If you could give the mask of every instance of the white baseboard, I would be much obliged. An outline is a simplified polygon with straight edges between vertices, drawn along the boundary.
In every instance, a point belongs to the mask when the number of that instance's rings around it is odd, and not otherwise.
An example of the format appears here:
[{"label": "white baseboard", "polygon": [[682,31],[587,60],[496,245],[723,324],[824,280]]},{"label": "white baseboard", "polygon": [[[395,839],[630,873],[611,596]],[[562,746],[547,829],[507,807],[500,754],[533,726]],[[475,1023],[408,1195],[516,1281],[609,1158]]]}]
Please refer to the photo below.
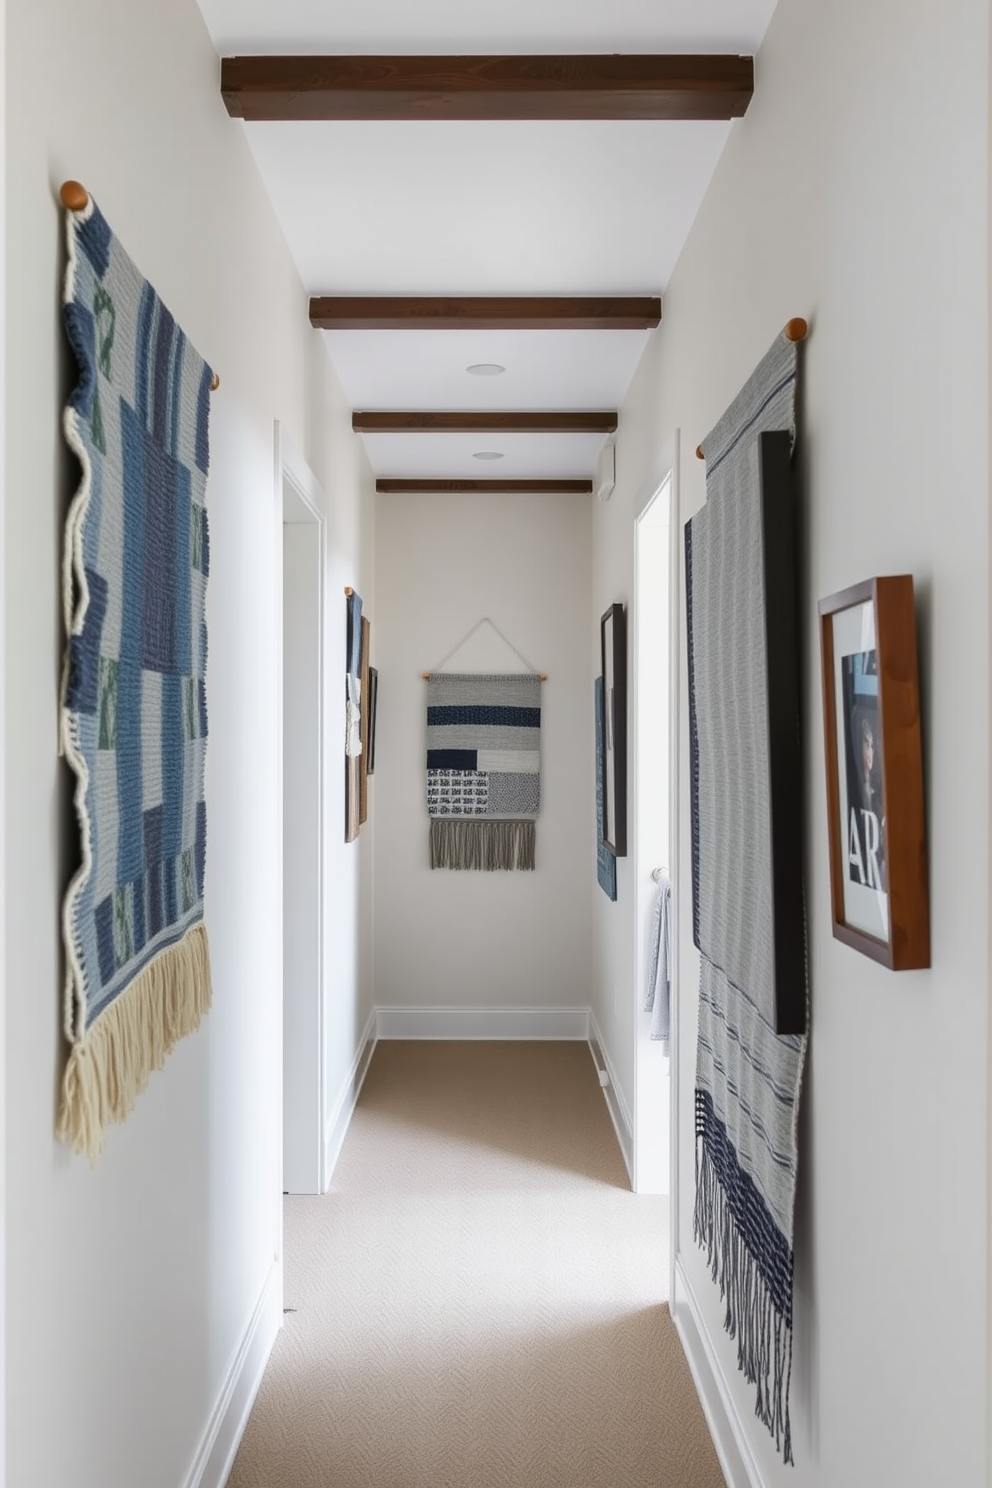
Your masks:
[{"label": "white baseboard", "polygon": [[330,1184],[334,1171],[376,1043],[376,1013],[373,1009],[361,1038],[350,1070],[343,1084],[325,1129],[323,1165],[323,1185],[325,1193]]},{"label": "white baseboard", "polygon": [[611,1117],[631,1184],[633,1187],[633,1164],[634,1160],[632,1120],[624,1097],[616,1079],[615,1071],[609,1058],[594,1014],[590,1010],[588,1040],[592,1057],[597,1070],[606,1070],[610,1083],[602,1090]]},{"label": "white baseboard", "polygon": [[226,1483],[264,1372],[273,1345],[283,1320],[282,1262],[275,1261],[270,1270],[243,1337],[226,1375],[184,1488],[221,1488]]},{"label": "white baseboard", "polygon": [[493,1040],[560,1040],[583,1041],[588,1039],[590,1014],[588,1007],[503,1007],[477,1008],[455,1007],[394,1007],[376,1008],[378,1039]]},{"label": "white baseboard", "polygon": [[728,1387],[706,1324],[681,1261],[678,1257],[675,1263],[675,1294],[672,1300],[671,1311],[728,1488],[767,1488],[760,1467],[751,1447],[745,1427]]}]

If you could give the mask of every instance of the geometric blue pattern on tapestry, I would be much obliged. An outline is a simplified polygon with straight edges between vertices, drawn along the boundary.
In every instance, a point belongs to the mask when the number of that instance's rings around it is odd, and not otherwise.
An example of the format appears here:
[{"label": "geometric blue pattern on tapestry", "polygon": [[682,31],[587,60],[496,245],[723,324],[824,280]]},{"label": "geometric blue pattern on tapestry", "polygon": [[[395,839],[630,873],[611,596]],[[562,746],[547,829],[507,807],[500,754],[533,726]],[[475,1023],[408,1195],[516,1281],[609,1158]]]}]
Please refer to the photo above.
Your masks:
[{"label": "geometric blue pattern on tapestry", "polygon": [[66,523],[64,591],[68,645],[63,686],[62,745],[77,778],[75,800],[81,835],[81,862],[65,897],[64,929],[67,957],[66,1032],[77,1043],[161,952],[181,941],[203,918],[206,835],[204,778],[207,731],[205,598],[211,558],[205,495],[209,457],[208,426],[212,372],[122,248],[93,201],[83,212],[68,212],[69,263],[63,312],[65,328],[79,368],[65,413],[65,435],[82,466],[83,478]]},{"label": "geometric blue pattern on tapestry", "polygon": [[541,676],[533,672],[516,675],[436,673],[428,677],[426,727],[427,803],[430,819],[430,867],[460,870],[533,870],[535,866],[536,820],[540,805]]},{"label": "geometric blue pattern on tapestry", "polygon": [[482,817],[519,818],[536,817],[539,809],[541,694],[541,676],[531,673],[510,675],[433,673],[428,679],[427,714],[427,748],[428,812],[431,817]]}]

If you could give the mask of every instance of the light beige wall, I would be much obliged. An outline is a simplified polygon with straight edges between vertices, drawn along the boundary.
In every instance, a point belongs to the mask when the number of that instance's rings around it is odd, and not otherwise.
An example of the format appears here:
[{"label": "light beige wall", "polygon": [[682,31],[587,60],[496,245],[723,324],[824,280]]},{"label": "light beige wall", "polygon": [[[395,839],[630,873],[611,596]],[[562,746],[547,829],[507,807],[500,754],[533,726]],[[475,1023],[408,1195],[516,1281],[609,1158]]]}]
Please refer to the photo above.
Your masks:
[{"label": "light beige wall", "polygon": [[[733,132],[665,297],[664,314],[621,418],[620,470],[627,442],[680,430],[682,520],[704,501],[704,472],[693,451],[789,317],[802,314],[812,323],[803,363],[802,589],[803,713],[812,1038],[803,1109],[796,1247],[796,1322],[792,1401],[796,1469],[784,1469],[753,1413],[753,1397],[722,1327],[723,1307],[692,1235],[693,1161],[692,1103],[698,959],[692,945],[684,670],[682,684],[682,859],[678,878],[681,1119],[679,1253],[762,1483],[800,1488],[917,1488],[986,1482],[989,1019],[989,715],[988,12],[982,0],[906,6],[891,0],[790,1],[779,6],[757,61],[755,101]],[[932,970],[894,975],[831,936],[816,599],[872,574],[912,572],[918,598],[933,952]],[[630,489],[598,514],[595,611],[630,585]],[[597,955],[608,944],[598,924]]]},{"label": "light beige wall", "polygon": [[[412,1007],[587,1007],[589,1003],[589,884],[594,865],[594,816],[592,790],[592,682],[587,663],[586,633],[590,570],[590,497],[513,495],[405,496],[377,497],[377,607],[379,700],[376,766],[375,933],[376,996],[378,1004]],[[425,693],[421,673],[431,669],[485,616],[490,617],[528,661],[550,677],[543,687],[541,812],[537,824],[537,866],[534,874],[430,871],[425,793]],[[525,666],[495,641],[493,668],[519,670]],[[449,669],[478,670],[469,650],[455,657]]]},{"label": "light beige wall", "polygon": [[[218,65],[195,2],[142,0],[13,0],[7,7],[6,287],[7,291],[4,611],[6,733],[3,951],[9,1037],[5,1074],[7,1184],[8,1482],[21,1488],[176,1488],[184,1483],[279,1247],[278,705],[278,534],[273,455],[273,420],[282,419],[332,493],[352,584],[371,577],[371,530],[359,510],[362,469],[336,450],[345,411],[307,317],[306,300],[244,139],[218,98]],[[59,578],[62,520],[78,474],[60,438],[60,410],[73,375],[59,317],[63,227],[55,193],[66,176],[83,180],[124,244],[222,379],[212,405],[211,527],[207,915],[213,957],[214,1007],[200,1032],[179,1046],[124,1126],[113,1129],[94,1173],[52,1138],[61,1051],[59,903],[74,853],[68,778],[56,757],[58,680],[62,647]],[[349,1017],[359,1021],[358,972],[340,992]]]}]

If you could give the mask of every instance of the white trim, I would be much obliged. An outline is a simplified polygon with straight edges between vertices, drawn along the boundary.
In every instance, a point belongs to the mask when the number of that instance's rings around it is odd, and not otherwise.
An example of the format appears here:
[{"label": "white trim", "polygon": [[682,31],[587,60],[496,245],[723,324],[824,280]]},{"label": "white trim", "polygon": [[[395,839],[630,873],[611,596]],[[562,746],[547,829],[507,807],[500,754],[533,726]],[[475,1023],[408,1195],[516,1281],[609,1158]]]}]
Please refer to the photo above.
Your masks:
[{"label": "white trim", "polygon": [[[4,599],[0,597],[0,840],[4,849],[0,854],[0,1068],[6,1070],[6,891],[6,749],[6,620]],[[6,1203],[6,1103],[4,1099],[0,1104],[0,1484],[6,1483],[7,1318]],[[6,127],[4,110],[0,115],[0,345],[7,346],[6,331]],[[0,596],[6,594],[6,459],[0,462]],[[6,451],[6,361],[6,357],[0,363],[0,450]],[[6,77],[6,0],[0,0],[0,76]]]},{"label": "white trim", "polygon": [[276,1261],[269,1271],[241,1342],[227,1372],[202,1440],[183,1488],[222,1488],[227,1481],[264,1373],[265,1367],[283,1319],[282,1265]]},{"label": "white trim", "polygon": [[382,1040],[401,1039],[473,1040],[553,1040],[588,1041],[590,1013],[588,1007],[412,1007],[389,1006],[376,1008],[377,1037]]},{"label": "white trim", "polygon": [[594,1014],[590,1011],[589,1047],[597,1072],[604,1069],[610,1083],[602,1089],[612,1121],[631,1185],[633,1190],[634,1158],[633,1127],[630,1114]]},{"label": "white trim", "polygon": [[[677,777],[677,756],[672,756],[672,712],[677,706],[678,673],[672,669],[672,625],[677,622],[672,600],[671,548],[675,538],[672,515],[676,498],[677,433],[668,439],[656,458],[650,479],[642,484],[635,499],[633,530],[633,622],[628,635],[631,657],[629,756],[630,764],[628,801],[633,803],[633,829],[627,840],[634,864],[634,937],[633,958],[637,994],[634,1018],[633,1076],[634,1192],[669,1195],[672,1181],[670,1063],[650,1038],[650,1020],[643,1010],[643,998],[649,966],[649,943],[657,892],[651,876],[658,866],[674,875],[672,811],[677,808],[677,790],[673,796],[672,779]],[[645,652],[643,587],[644,527],[649,512],[657,506],[667,517],[668,602],[666,620],[668,635],[664,699],[668,756],[668,830],[662,847],[655,837],[650,855],[643,840],[654,836],[646,827],[646,810],[642,797],[642,733],[644,720],[642,669]],[[661,1121],[667,1105],[668,1139],[666,1144]]]},{"label": "white trim", "polygon": [[373,1009],[361,1038],[350,1070],[343,1084],[325,1128],[323,1168],[325,1193],[329,1187],[337,1161],[377,1042],[376,1025],[376,1013]]},{"label": "white trim", "polygon": [[669,814],[671,905],[670,1059],[669,1064],[670,1135],[669,1210],[670,1238],[670,1297],[675,1297],[679,1241],[679,1191],[680,1016],[681,975],[679,916],[682,874],[680,822],[681,758],[681,670],[682,638],[681,561],[683,548],[680,488],[680,432],[677,428],[668,447],[671,459],[670,528],[670,633],[669,674],[670,700],[669,723]]},{"label": "white trim", "polygon": [[[286,519],[286,486],[307,513],[307,522],[316,525],[319,554],[317,606],[317,672],[321,682],[318,702],[317,863],[317,985],[315,1046],[318,1052],[317,1093],[314,1132],[314,1153],[313,1192],[325,1192],[330,1180],[330,1170],[324,1165],[328,1148],[321,1126],[321,1114],[326,1108],[325,1002],[326,928],[323,887],[325,879],[326,835],[326,695],[325,660],[327,524],[324,512],[326,502],[322,487],[283,423],[277,419],[274,426],[277,533],[278,598],[280,626],[284,616],[283,575],[283,529]],[[284,699],[283,650],[279,647],[277,708],[279,773],[278,804],[280,848],[284,839],[283,812],[283,721]],[[279,902],[283,901],[282,850],[279,859]],[[283,1050],[280,1043],[280,1109],[283,1103],[282,1084]],[[285,994],[280,980],[280,1003]],[[284,961],[280,949],[280,974]],[[280,1132],[280,1152],[284,1137]],[[279,1251],[281,1255],[281,1219]]]},{"label": "white trim", "polygon": [[728,1488],[767,1488],[735,1402],[727,1387],[712,1341],[688,1279],[680,1260],[675,1261],[671,1311],[713,1442]]}]

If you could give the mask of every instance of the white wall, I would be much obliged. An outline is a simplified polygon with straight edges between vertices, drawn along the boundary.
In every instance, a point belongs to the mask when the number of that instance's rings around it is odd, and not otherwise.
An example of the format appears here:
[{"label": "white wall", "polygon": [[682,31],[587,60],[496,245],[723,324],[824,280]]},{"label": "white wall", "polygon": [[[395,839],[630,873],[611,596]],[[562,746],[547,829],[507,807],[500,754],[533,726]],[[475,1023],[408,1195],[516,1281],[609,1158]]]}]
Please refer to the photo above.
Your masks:
[{"label": "white wall", "polygon": [[[0,1098],[0,1484],[7,1484],[6,1417],[7,1326],[6,1309],[7,1283],[6,1247],[6,1115],[5,1102]],[[0,108],[0,346],[6,346],[6,113]],[[0,845],[6,842],[5,798],[6,794],[6,669],[5,608],[0,602]],[[6,1065],[6,957],[0,953],[0,1070]],[[0,574],[6,570],[6,463],[0,459]],[[0,849],[0,947],[6,943],[6,852]],[[6,448],[6,356],[0,359],[0,451]],[[0,76],[6,76],[6,0],[0,0]]]},{"label": "white wall", "polygon": [[[241,132],[220,104],[217,62],[194,1],[14,0],[7,6],[7,240],[5,668],[6,733],[5,936],[8,1036],[6,1067],[8,1342],[14,1364],[7,1381],[8,1481],[18,1488],[170,1488],[185,1485],[227,1372],[272,1270],[279,1242],[279,1129],[280,967],[276,893],[278,853],[278,521],[273,478],[273,420],[286,420],[336,504],[337,531],[350,546],[348,582],[362,584],[367,529],[359,509],[361,466],[332,446],[345,421],[343,400],[306,313],[306,301]],[[57,687],[62,643],[58,578],[62,517],[78,475],[60,437],[60,409],[73,375],[59,322],[63,227],[55,193],[69,175],[92,190],[116,232],[222,379],[212,407],[211,527],[207,915],[212,951],[215,1004],[201,1031],[180,1044],[124,1126],[112,1129],[95,1172],[52,1139],[61,1046],[59,907],[73,852],[67,774],[56,758]],[[340,1000],[357,1022],[359,968]]]},{"label": "white wall", "polygon": [[[634,733],[635,535],[634,522],[669,470],[674,446],[670,428],[659,416],[655,380],[660,334],[651,335],[622,409],[617,437],[616,484],[611,501],[593,505],[592,617],[588,628],[589,664],[595,676],[601,674],[600,617],[616,601],[627,607],[628,691],[628,855],[617,859],[617,900],[611,903],[593,878],[592,903],[593,947],[593,1010],[614,1075],[628,1111],[635,1112],[636,1094],[635,1054],[639,1022],[643,1023],[643,989],[639,954],[643,938],[643,925],[636,906],[655,886],[638,881],[638,797],[634,755]],[[671,866],[659,860],[644,864],[644,876],[655,866]]]},{"label": "white wall", "polygon": [[[587,642],[591,523],[589,497],[496,495],[379,496],[377,500],[376,567],[379,688],[376,764],[375,944],[376,1000],[380,1005],[411,1007],[588,1007],[590,999],[588,898],[594,865],[593,714]],[[549,675],[543,689],[541,811],[537,823],[536,870],[532,873],[459,873],[429,868],[425,765],[425,671],[431,670],[484,616],[489,616],[533,666]],[[504,671],[525,669],[497,641],[490,665]],[[445,669],[480,670],[469,647]]]},{"label": "white wall", "polygon": [[372,870],[377,816],[375,776],[369,781],[368,818],[357,841],[346,844],[343,752],[346,649],[346,587],[356,588],[363,600],[363,614],[370,619],[372,665],[376,662],[378,635],[374,565],[375,543],[375,486],[361,440],[351,430],[351,411],[323,343],[323,332],[312,336],[307,348],[308,386],[306,421],[309,445],[314,451],[313,470],[320,484],[317,499],[324,521],[326,553],[324,576],[324,655],[326,696],[324,742],[324,1090],[323,1135],[326,1179],[333,1165],[350,1109],[355,1061],[372,1014],[374,991]]},{"label": "white wall", "polygon": [[[805,1488],[931,1488],[940,1482],[975,1488],[986,1482],[989,1026],[988,13],[982,0],[907,6],[887,0],[792,1],[779,6],[757,62],[755,102],[734,129],[665,298],[664,318],[647,351],[621,421],[620,471],[627,443],[681,429],[682,519],[704,501],[704,472],[693,451],[790,315],[806,315],[812,331],[804,352],[802,534],[805,802],[812,1034],[802,1122],[796,1245],[796,1347],[791,1396],[796,1469],[784,1469],[753,1413],[753,1394],[736,1369],[736,1347],[722,1331],[723,1307],[692,1235],[694,1042],[698,960],[691,939],[691,879],[687,852],[678,875],[681,1126],[678,1252],[738,1419],[756,1481]],[[816,599],[872,574],[912,572],[915,576],[920,640],[933,954],[932,970],[894,975],[831,936]],[[597,515],[597,600],[619,598],[629,581],[629,483]],[[683,643],[682,843],[689,840]],[[596,934],[599,961],[615,953],[601,915]]]}]

